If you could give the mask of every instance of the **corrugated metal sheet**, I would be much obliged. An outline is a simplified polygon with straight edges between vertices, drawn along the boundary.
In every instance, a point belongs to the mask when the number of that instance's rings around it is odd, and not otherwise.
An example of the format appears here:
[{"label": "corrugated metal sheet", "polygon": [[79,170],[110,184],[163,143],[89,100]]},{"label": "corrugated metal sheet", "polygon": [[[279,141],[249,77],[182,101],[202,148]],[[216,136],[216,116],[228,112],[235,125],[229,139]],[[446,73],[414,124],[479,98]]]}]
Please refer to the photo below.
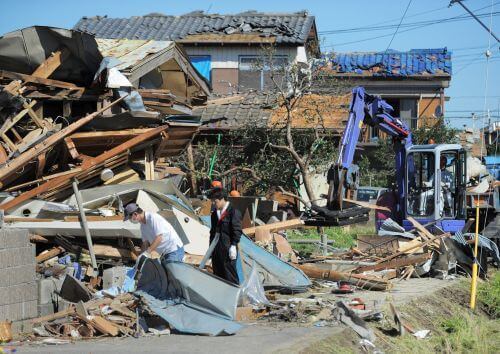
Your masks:
[{"label": "corrugated metal sheet", "polygon": [[171,41],[135,40],[121,39],[108,39],[96,38],[99,50],[103,57],[116,57],[121,63],[117,66],[118,70],[124,70],[129,69],[140,63],[143,60],[150,55],[156,54],[164,50],[174,47],[175,43]]},{"label": "corrugated metal sheet", "polygon": [[257,33],[264,37],[275,36],[277,43],[304,44],[315,21],[314,16],[310,16],[305,12],[278,14],[253,12],[248,12],[232,15],[206,14],[202,11],[197,11],[180,16],[169,16],[161,14],[151,14],[143,16],[136,16],[129,18],[109,18],[105,16],[83,17],[79,20],[74,29],[91,33],[101,38],[110,38],[115,39],[119,38],[138,39],[171,40],[178,40],[191,35],[213,33],[227,34],[242,33]]},{"label": "corrugated metal sheet", "polygon": [[342,53],[335,53],[323,56],[317,63],[328,68],[337,73],[357,74],[367,76],[385,76],[390,77],[424,75],[433,76],[452,76],[452,70],[451,53],[445,48],[439,48],[437,49],[413,49],[407,52],[402,52],[390,50],[386,52],[364,52]]}]

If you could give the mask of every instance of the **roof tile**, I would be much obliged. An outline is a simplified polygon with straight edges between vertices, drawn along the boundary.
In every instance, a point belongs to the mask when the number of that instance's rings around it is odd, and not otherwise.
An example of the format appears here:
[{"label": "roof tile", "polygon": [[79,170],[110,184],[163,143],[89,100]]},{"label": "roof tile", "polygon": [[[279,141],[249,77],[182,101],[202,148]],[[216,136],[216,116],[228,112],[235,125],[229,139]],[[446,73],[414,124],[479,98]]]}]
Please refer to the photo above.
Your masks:
[{"label": "roof tile", "polygon": [[117,19],[99,16],[93,17],[82,17],[75,26],[74,29],[92,33],[101,38],[153,39],[158,40],[176,40],[184,38],[190,34],[213,33],[268,33],[277,37],[277,43],[286,43],[303,44],[307,39],[310,30],[314,22],[315,18],[304,12],[280,14],[250,12],[234,15],[205,14],[201,11],[179,16],[170,16],[159,14],[152,14],[144,16],[134,16],[130,18]]}]

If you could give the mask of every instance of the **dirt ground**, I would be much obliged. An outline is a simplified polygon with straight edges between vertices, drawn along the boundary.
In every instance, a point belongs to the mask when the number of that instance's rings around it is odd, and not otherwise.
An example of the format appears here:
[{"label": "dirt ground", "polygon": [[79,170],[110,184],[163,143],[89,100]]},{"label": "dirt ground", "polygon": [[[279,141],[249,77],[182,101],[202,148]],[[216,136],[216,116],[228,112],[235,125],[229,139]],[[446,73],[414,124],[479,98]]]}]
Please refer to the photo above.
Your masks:
[{"label": "dirt ground", "polygon": [[[341,338],[344,345],[359,343],[359,338],[351,331],[340,325],[323,327],[315,327],[312,322],[303,323],[256,320],[258,321],[244,323],[245,327],[234,336],[224,337],[215,337],[180,335],[166,335],[158,337],[149,337],[112,339],[108,338],[74,342],[70,344],[50,345],[25,344],[16,348],[18,353],[101,353],[130,352],[153,353],[157,352],[178,353],[293,353],[316,351],[319,343],[333,337]],[[320,297],[326,300],[346,299],[357,297],[364,299],[368,309],[374,307],[383,308],[387,303],[392,302],[400,306],[418,298],[422,298],[457,283],[457,281],[441,280],[430,278],[422,278],[397,282],[392,290],[388,292],[369,291],[359,290],[352,294],[342,296],[331,294],[328,288],[320,289],[316,288],[308,293],[297,295],[293,297]],[[325,350],[329,351],[328,344]]]}]

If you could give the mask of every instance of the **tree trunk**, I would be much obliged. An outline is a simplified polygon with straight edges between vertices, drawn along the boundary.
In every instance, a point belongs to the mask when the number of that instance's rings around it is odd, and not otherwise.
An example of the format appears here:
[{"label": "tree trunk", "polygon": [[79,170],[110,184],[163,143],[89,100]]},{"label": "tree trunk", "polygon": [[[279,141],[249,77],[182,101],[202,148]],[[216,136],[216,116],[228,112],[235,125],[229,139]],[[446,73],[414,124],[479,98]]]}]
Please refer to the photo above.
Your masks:
[{"label": "tree trunk", "polygon": [[317,202],[317,199],[312,184],[310,172],[308,171],[307,167],[302,168],[302,166],[300,169],[305,189],[311,204],[316,206]]},{"label": "tree trunk", "polygon": [[197,186],[195,172],[195,168],[193,152],[192,143],[190,142],[187,147],[187,154],[188,166],[189,170],[188,179],[190,183],[190,196],[192,197],[196,197],[197,195]]}]

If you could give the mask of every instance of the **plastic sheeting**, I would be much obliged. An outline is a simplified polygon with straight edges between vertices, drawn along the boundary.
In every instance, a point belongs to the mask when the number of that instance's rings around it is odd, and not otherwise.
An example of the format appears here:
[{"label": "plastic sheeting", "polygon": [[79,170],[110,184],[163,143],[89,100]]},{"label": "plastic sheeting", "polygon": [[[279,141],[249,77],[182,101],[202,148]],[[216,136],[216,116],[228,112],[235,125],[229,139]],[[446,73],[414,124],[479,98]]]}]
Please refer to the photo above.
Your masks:
[{"label": "plastic sheeting", "polygon": [[302,271],[283,261],[280,258],[257,245],[245,236],[242,236],[239,245],[240,253],[242,257],[242,261],[246,264],[243,268],[245,279],[249,278],[254,263],[265,289],[278,289],[284,292],[305,292],[312,285],[308,277]]},{"label": "plastic sheeting", "polygon": [[[500,257],[499,250],[497,246],[493,241],[482,235],[479,235],[479,241],[478,246],[483,247],[489,250],[496,263],[500,265]],[[475,235],[471,233],[461,234],[463,233],[459,231],[452,236],[453,240],[463,245],[472,246],[467,243],[466,239],[474,239]]]},{"label": "plastic sheeting", "polygon": [[378,235],[383,236],[395,236],[413,239],[415,238],[415,235],[409,232],[406,232],[404,228],[396,222],[390,218],[388,218],[381,224],[378,233]]},{"label": "plastic sheeting", "polygon": [[261,281],[258,274],[257,269],[254,265],[251,271],[244,284],[241,291],[241,297],[242,303],[249,303],[253,305],[268,305],[269,303],[268,299],[266,298],[264,289]]},{"label": "plastic sheeting", "polygon": [[196,69],[206,80],[210,82],[211,78],[211,57],[209,56],[190,56],[190,60],[192,64]]},{"label": "plastic sheeting", "polygon": [[8,33],[0,38],[0,69],[31,75],[52,53],[64,48],[69,52],[68,56],[49,78],[70,82],[84,86],[90,85],[102,59],[93,35],[73,30],[42,26],[33,26]]},{"label": "plastic sheeting", "polygon": [[241,289],[210,274],[202,271],[188,264],[176,262],[168,263],[164,269],[159,260],[146,259],[142,265],[140,263],[136,295],[141,296],[151,310],[168,322],[172,328],[182,333],[212,335],[234,334],[242,327],[234,321],[236,308]]}]

